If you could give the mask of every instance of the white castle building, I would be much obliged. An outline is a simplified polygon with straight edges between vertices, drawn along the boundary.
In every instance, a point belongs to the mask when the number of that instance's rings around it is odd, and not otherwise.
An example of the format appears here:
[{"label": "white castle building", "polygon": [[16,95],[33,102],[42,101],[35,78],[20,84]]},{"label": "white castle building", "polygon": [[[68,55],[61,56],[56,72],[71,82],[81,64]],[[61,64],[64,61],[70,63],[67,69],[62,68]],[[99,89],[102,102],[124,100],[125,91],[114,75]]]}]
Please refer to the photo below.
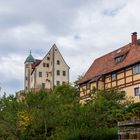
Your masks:
[{"label": "white castle building", "polygon": [[32,90],[37,91],[43,88],[48,89],[53,89],[54,86],[63,84],[64,83],[69,83],[69,70],[70,68],[66,63],[63,57],[55,44],[54,44],[47,54],[46,55],[42,60],[34,59],[30,51],[30,55],[27,58],[25,62],[25,77],[24,79],[25,91],[30,91]]}]

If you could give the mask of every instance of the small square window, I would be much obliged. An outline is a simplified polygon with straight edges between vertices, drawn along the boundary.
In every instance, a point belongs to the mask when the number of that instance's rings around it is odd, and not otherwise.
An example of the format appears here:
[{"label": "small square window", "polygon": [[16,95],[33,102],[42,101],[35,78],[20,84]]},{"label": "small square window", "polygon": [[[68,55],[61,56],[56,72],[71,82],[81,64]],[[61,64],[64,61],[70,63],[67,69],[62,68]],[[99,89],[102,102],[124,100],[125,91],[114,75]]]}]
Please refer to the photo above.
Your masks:
[{"label": "small square window", "polygon": [[58,69],[57,71],[57,75],[60,75],[60,71]]},{"label": "small square window", "polygon": [[90,89],[90,84],[87,84],[87,89]]},{"label": "small square window", "polygon": [[58,59],[57,61],[57,65],[60,65],[60,61]]},{"label": "small square window", "polygon": [[60,85],[60,81],[56,81],[56,84],[59,85]]},{"label": "small square window", "polygon": [[43,63],[43,67],[47,66],[45,65],[47,64]]},{"label": "small square window", "polygon": [[27,64],[24,66],[27,68],[29,68],[29,65]]},{"label": "small square window", "polygon": [[66,76],[66,71],[63,71],[63,76]]},{"label": "small square window", "polygon": [[42,72],[39,72],[39,77],[42,77]]},{"label": "small square window", "polygon": [[123,56],[120,56],[115,58],[116,63],[122,62],[123,58]]},{"label": "small square window", "polygon": [[42,88],[45,89],[45,83],[42,83]]},{"label": "small square window", "polygon": [[46,66],[49,67],[49,64],[47,62]]},{"label": "small square window", "polygon": [[65,82],[64,80],[62,83],[63,85],[67,83]]},{"label": "small square window", "polygon": [[137,65],[133,67],[133,74],[135,74],[140,73],[140,65]]},{"label": "small square window", "polygon": [[47,60],[50,60],[50,57],[47,57]]},{"label": "small square window", "polygon": [[49,77],[49,74],[47,72],[47,77]]},{"label": "small square window", "polygon": [[112,81],[116,80],[116,74],[112,74],[112,75],[111,78],[112,76]]},{"label": "small square window", "polygon": [[135,87],[137,88],[134,88],[134,95],[136,96],[140,96],[140,92],[139,94],[140,90],[139,92],[140,88],[139,87]]}]

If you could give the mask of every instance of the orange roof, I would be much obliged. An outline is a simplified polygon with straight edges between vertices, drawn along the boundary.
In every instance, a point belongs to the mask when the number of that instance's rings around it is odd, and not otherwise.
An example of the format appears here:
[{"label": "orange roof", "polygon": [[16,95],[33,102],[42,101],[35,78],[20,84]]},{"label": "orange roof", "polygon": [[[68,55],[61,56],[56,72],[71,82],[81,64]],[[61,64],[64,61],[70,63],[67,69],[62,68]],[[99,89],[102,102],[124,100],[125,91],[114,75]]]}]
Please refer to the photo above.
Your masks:
[{"label": "orange roof", "polygon": [[[135,63],[140,62],[140,44],[138,43],[134,45],[134,43],[132,46],[132,43],[130,43],[116,50],[101,57],[96,59],[87,71],[84,76],[80,81],[79,83],[81,84],[87,81],[91,80],[96,77],[101,75],[109,73],[120,69],[126,67]],[[122,62],[117,63],[115,62],[115,58],[124,54],[126,55],[124,59],[124,60],[120,61]]]}]

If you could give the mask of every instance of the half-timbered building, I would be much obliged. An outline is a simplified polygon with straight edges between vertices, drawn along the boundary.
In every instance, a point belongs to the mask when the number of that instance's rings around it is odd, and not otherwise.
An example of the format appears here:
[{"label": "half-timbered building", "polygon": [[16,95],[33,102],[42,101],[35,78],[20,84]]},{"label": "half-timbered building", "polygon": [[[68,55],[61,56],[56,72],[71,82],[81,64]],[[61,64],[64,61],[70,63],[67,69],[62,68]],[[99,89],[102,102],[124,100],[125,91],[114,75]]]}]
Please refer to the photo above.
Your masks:
[{"label": "half-timbered building", "polygon": [[126,96],[131,97],[133,97],[134,101],[136,102],[140,101],[140,39],[137,39],[137,34],[135,31],[131,36],[131,43],[128,44],[120,48],[101,57],[96,59],[87,71],[83,77],[80,81],[79,86],[80,84],[80,93],[81,101],[85,101],[90,99],[91,98],[88,96],[89,92],[93,89],[94,86],[98,91],[98,89],[105,90],[109,90],[113,88],[122,90],[126,92]]}]

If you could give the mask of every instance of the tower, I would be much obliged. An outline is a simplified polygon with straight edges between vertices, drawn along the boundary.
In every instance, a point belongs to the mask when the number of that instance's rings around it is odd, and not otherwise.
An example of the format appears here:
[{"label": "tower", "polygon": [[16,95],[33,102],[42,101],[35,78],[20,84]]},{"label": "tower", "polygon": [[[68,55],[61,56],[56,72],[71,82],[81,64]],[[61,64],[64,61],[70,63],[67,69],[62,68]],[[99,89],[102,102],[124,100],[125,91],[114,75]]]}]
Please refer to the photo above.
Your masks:
[{"label": "tower", "polygon": [[31,87],[30,85],[31,81],[31,77],[32,65],[35,61],[34,57],[32,55],[30,50],[30,53],[28,57],[26,58],[25,65],[25,74],[24,81],[25,85],[24,83],[25,87],[25,90],[29,91]]}]

